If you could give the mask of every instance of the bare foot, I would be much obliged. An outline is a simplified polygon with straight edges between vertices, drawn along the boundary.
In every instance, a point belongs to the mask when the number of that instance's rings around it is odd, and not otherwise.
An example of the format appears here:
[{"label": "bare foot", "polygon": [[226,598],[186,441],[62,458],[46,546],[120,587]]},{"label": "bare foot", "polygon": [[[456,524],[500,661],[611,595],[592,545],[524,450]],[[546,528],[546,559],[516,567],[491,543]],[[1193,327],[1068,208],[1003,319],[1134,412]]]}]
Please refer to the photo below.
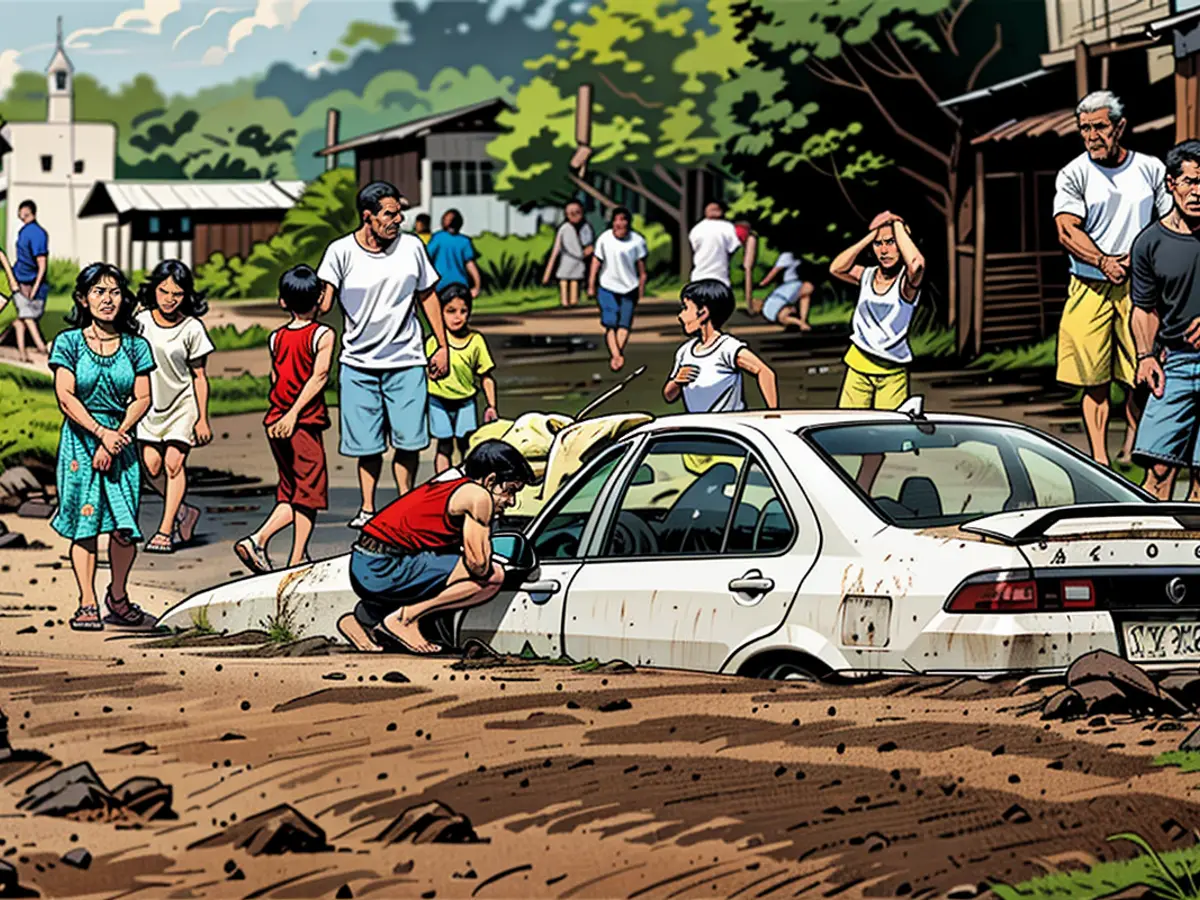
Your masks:
[{"label": "bare foot", "polygon": [[812,331],[812,326],[806,322],[801,322],[799,325],[801,332],[808,332]]},{"label": "bare foot", "polygon": [[403,611],[399,611],[388,616],[378,628],[398,642],[406,649],[413,653],[423,655],[434,654],[442,651],[440,646],[425,639],[421,633],[416,620],[406,620],[402,618]]},{"label": "bare foot", "polygon": [[382,652],[382,647],[374,641],[352,613],[348,613],[342,616],[337,623],[338,630],[359,652]]},{"label": "bare foot", "polygon": [[610,360],[610,367],[613,372],[620,371],[624,364],[624,357],[621,355],[614,355]]}]

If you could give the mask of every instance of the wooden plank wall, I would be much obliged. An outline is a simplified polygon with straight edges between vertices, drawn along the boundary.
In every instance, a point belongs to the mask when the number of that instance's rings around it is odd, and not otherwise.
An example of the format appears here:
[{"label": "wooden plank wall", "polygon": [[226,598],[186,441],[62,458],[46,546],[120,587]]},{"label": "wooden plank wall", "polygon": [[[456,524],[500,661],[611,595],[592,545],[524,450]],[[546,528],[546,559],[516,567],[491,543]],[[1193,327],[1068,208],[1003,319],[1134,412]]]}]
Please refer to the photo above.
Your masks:
[{"label": "wooden plank wall", "polygon": [[194,264],[198,265],[206,261],[217,251],[228,257],[235,256],[245,258],[255,244],[267,241],[277,233],[282,215],[275,219],[262,219],[234,222],[197,222],[194,226]]},{"label": "wooden plank wall", "polygon": [[395,185],[411,204],[416,205],[421,202],[420,163],[422,159],[417,149],[401,150],[399,143],[387,142],[360,148],[356,153],[357,177],[360,188],[373,181],[385,181]]}]

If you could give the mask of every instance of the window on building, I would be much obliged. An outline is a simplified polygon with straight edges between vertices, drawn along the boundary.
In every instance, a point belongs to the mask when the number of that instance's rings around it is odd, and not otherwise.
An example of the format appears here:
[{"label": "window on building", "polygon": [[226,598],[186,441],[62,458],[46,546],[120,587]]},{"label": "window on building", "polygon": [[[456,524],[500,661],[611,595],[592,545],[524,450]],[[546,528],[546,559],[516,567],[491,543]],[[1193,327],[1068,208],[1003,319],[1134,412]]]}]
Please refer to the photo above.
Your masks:
[{"label": "window on building", "polygon": [[449,194],[454,196],[461,195],[463,191],[463,164],[460,162],[449,162]]},{"label": "window on building", "polygon": [[192,220],[189,215],[180,216],[178,232],[178,236],[185,238],[192,238],[194,232]]},{"label": "window on building", "polygon": [[494,164],[490,161],[483,161],[479,163],[480,181],[480,193],[486,195],[494,194]]},{"label": "window on building", "polygon": [[473,161],[463,163],[465,180],[464,193],[468,195],[475,195],[479,193],[478,174],[478,164]]},{"label": "window on building", "polygon": [[84,174],[84,160],[76,160],[74,164],[74,174]]},{"label": "window on building", "polygon": [[55,72],[55,79],[56,89],[60,91],[66,90],[67,86],[67,73],[64,71]]},{"label": "window on building", "polygon": [[161,235],[162,231],[162,222],[160,216],[149,216],[147,224],[148,234],[156,236]]},{"label": "window on building", "polygon": [[434,196],[443,196],[447,194],[447,186],[446,182],[447,168],[445,162],[432,162],[432,178],[431,191]]},{"label": "window on building", "polygon": [[42,155],[40,158],[42,172],[50,172],[52,169],[52,155]]}]

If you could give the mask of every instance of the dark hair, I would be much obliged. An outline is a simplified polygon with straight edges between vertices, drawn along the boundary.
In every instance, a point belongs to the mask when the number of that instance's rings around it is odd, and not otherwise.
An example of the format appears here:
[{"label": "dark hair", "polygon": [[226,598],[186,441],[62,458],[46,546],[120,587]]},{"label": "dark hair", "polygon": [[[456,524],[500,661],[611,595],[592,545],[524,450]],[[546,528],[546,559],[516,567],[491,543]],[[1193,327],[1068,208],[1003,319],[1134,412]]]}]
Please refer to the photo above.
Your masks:
[{"label": "dark hair", "polygon": [[106,277],[114,280],[120,291],[122,300],[113,326],[118,333],[130,335],[140,335],[141,327],[134,317],[137,305],[137,299],[122,271],[112,264],[96,262],[89,265],[82,269],[77,276],[73,293],[74,303],[64,322],[70,327],[82,329],[93,323],[93,317],[89,309],[77,301],[85,300],[93,287]]},{"label": "dark hair", "polygon": [[469,314],[473,306],[473,298],[467,286],[459,282],[452,282],[444,286],[438,286],[437,293],[442,308],[445,308],[452,299],[462,299],[466,304]]},{"label": "dark hair", "polygon": [[460,230],[464,223],[463,217],[457,209],[449,209],[443,215],[443,219],[449,217],[448,230],[456,232]]},{"label": "dark hair", "polygon": [[27,208],[35,217],[37,214],[37,204],[31,199],[26,199],[19,204],[18,211]]},{"label": "dark hair", "polygon": [[394,185],[383,181],[376,181],[368,184],[359,191],[355,200],[360,219],[364,212],[379,213],[382,207],[382,199],[393,198],[403,209],[406,204],[405,198]]},{"label": "dark hair", "polygon": [[725,202],[718,198],[712,198],[705,202],[705,208],[711,205],[717,205],[723,213],[726,208]]},{"label": "dark hair", "polygon": [[431,217],[427,214],[423,213],[416,216],[414,220],[414,225],[424,225],[427,231],[430,229],[431,223]]},{"label": "dark hair", "polygon": [[521,453],[509,443],[495,439],[489,439],[481,442],[466,455],[462,468],[466,477],[476,481],[482,481],[489,475],[494,475],[497,483],[507,483],[518,482],[524,485],[531,485],[538,481],[529,463]]},{"label": "dark hair", "polygon": [[684,286],[680,293],[681,300],[691,300],[698,309],[707,309],[709,313],[709,320],[717,330],[728,321],[735,309],[735,300],[731,287],[715,279],[703,279],[691,282]]},{"label": "dark hair", "polygon": [[624,216],[632,226],[632,215],[629,209],[623,206],[619,206],[612,209],[610,216],[610,222],[614,222],[618,216]]},{"label": "dark hair", "polygon": [[301,264],[286,270],[280,277],[278,285],[279,295],[287,309],[294,313],[302,315],[309,313],[318,305],[324,286],[311,266]]},{"label": "dark hair", "polygon": [[584,204],[579,200],[574,198],[567,201],[564,205],[564,210],[569,207],[573,206],[578,206],[582,209],[584,208]]},{"label": "dark hair", "polygon": [[1176,144],[1167,154],[1165,164],[1167,176],[1178,179],[1181,175],[1184,161],[1200,164],[1200,140],[1189,139]]},{"label": "dark hair", "polygon": [[168,279],[174,280],[178,287],[183,291],[184,297],[180,308],[184,316],[201,317],[207,313],[208,307],[204,294],[195,291],[193,274],[189,267],[180,260],[171,259],[160,262],[138,289],[138,299],[143,309],[152,310],[158,308],[156,289]]}]

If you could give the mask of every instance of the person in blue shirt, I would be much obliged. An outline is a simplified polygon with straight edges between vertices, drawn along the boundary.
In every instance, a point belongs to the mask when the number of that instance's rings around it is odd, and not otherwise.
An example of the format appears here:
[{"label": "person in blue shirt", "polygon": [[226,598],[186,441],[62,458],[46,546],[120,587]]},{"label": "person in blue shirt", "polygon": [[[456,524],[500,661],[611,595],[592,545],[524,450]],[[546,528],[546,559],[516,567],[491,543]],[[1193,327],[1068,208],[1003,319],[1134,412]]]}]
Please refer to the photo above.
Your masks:
[{"label": "person in blue shirt", "polygon": [[469,284],[471,297],[478,298],[481,286],[481,277],[475,261],[477,255],[470,238],[460,233],[463,225],[463,217],[457,209],[450,209],[442,216],[442,230],[434,234],[428,244],[428,253],[440,280],[435,288],[453,283]]},{"label": "person in blue shirt", "polygon": [[19,355],[22,361],[28,363],[32,361],[26,348],[26,334],[30,338],[39,354],[48,356],[48,350],[38,327],[38,321],[44,313],[48,290],[47,274],[48,264],[48,234],[36,220],[37,208],[34,201],[26,199],[19,205],[18,216],[23,224],[16,241],[15,275],[18,283],[15,287],[14,300],[18,315],[14,325]]}]

